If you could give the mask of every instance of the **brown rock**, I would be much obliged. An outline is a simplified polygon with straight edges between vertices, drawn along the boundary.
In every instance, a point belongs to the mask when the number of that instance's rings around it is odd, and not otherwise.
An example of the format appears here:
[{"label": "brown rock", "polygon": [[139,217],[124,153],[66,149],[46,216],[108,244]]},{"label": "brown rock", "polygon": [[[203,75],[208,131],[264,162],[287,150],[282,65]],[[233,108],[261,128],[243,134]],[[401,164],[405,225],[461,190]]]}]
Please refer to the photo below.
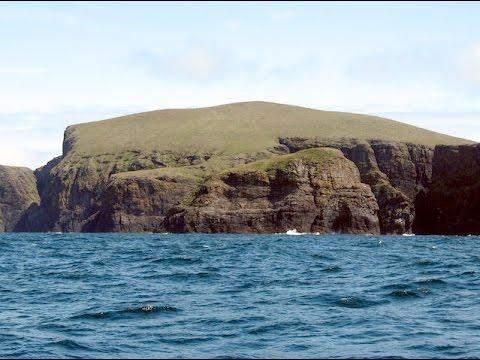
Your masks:
[{"label": "brown rock", "polygon": [[417,211],[418,215],[415,222],[415,232],[426,234],[480,234],[480,144],[474,145],[448,146],[435,146],[432,175],[432,183],[429,191],[417,199]]},{"label": "brown rock", "polygon": [[102,206],[99,216],[91,226],[93,231],[145,232],[165,232],[164,220],[171,208],[178,205],[188,197],[196,188],[196,183],[190,179],[178,177],[140,177],[133,175],[127,176],[113,176],[106,188],[102,201]]},{"label": "brown rock", "polygon": [[294,138],[281,138],[280,142],[288,147],[293,151],[320,146],[327,146],[340,149],[346,157],[355,163],[360,173],[362,182],[371,186],[379,207],[379,217],[381,232],[385,234],[401,234],[411,232],[415,214],[414,202],[418,193],[428,187],[431,175],[431,166],[433,151],[428,146],[380,141],[360,141],[353,139],[344,139],[333,141],[326,141],[322,139]]},{"label": "brown rock", "polygon": [[33,171],[27,168],[6,166],[0,166],[0,231],[13,231],[20,220],[28,209],[38,204],[40,200],[37,190],[35,177]]},{"label": "brown rock", "polygon": [[313,149],[299,152],[295,154],[279,156],[271,160],[257,162],[229,171],[218,179],[211,181],[204,186],[190,206],[181,209],[167,220],[171,231],[254,233],[268,233],[283,232],[294,228],[302,232],[379,233],[377,212],[378,208],[373,195],[367,185],[361,183],[359,173],[354,164],[346,159],[340,151],[333,149]]}]

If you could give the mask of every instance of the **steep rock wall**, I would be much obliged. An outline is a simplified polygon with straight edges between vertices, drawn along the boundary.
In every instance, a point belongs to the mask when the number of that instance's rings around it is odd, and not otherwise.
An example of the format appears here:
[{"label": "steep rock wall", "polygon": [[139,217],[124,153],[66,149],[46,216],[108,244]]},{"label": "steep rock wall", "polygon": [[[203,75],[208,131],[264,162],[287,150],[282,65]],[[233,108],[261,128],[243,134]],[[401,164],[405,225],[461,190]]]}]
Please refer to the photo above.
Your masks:
[{"label": "steep rock wall", "polygon": [[432,181],[429,191],[417,198],[417,217],[415,223],[415,232],[426,234],[480,234],[480,144],[474,145],[448,146],[436,146],[433,160]]},{"label": "steep rock wall", "polygon": [[[199,154],[151,151],[147,152],[133,150],[116,154],[100,154],[96,156],[87,156],[73,151],[76,139],[76,134],[73,128],[66,128],[63,149],[63,155],[52,160],[44,166],[35,171],[41,200],[40,205],[31,207],[16,226],[16,231],[50,231],[73,232],[108,231],[134,231],[135,225],[124,228],[116,224],[113,201],[116,193],[120,194],[122,185],[131,189],[134,185],[126,183],[114,182],[115,174],[148,169],[156,169],[168,166],[188,166],[202,162],[210,154]],[[139,183],[137,187],[152,190],[150,193],[140,191],[146,198],[164,195],[154,194],[155,190],[161,190],[155,186],[145,187],[147,183]],[[105,214],[110,211],[110,215]]]},{"label": "steep rock wall", "polygon": [[224,173],[220,178],[207,182],[200,190],[189,206],[179,209],[167,219],[167,230],[179,232],[224,232],[273,233],[295,228],[300,232],[341,233],[367,233],[378,234],[380,230],[377,217],[378,207],[370,188],[360,182],[360,175],[354,164],[345,158],[341,152],[335,149],[324,149],[303,150],[295,154],[279,156],[274,159],[250,164]]},{"label": "steep rock wall", "polygon": [[166,232],[165,220],[171,209],[186,200],[196,189],[196,182],[190,178],[178,176],[162,176],[152,177],[130,176],[119,176],[113,175],[102,198],[102,205],[99,216],[91,226],[91,231],[110,232]]},{"label": "steep rock wall", "polygon": [[40,199],[37,190],[35,177],[33,171],[27,168],[6,166],[0,166],[0,231],[13,231],[20,220],[29,209],[39,203]]},{"label": "steep rock wall", "polygon": [[[24,168],[0,167],[0,231],[141,231],[262,232],[280,232],[296,227],[298,231],[401,234],[413,231],[417,233],[478,234],[480,230],[480,145],[438,146],[434,149],[421,145],[374,140],[362,141],[347,139],[328,141],[311,138],[281,138],[279,145],[267,150],[273,160],[291,156],[308,149],[326,147],[340,150],[342,155],[323,163],[307,161],[300,157],[287,166],[264,171],[238,172],[234,166],[245,163],[257,164],[255,154],[234,155],[230,164],[220,173],[206,173],[198,177],[161,175],[157,176],[138,176],[143,169],[190,169],[204,171],[206,162],[213,154],[132,151],[118,154],[100,154],[94,157],[87,157],[72,151],[75,143],[75,132],[67,129],[64,144],[65,153],[34,172]],[[334,184],[325,182],[325,176],[336,179]]]},{"label": "steep rock wall", "polygon": [[347,158],[354,162],[360,173],[362,182],[370,186],[376,198],[379,208],[379,216],[381,232],[385,234],[400,234],[412,232],[415,215],[415,200],[418,194],[428,188],[431,177],[432,167],[433,149],[423,145],[388,142],[378,140],[366,141],[360,141],[352,139],[346,139],[335,141],[329,141],[305,138],[281,138],[280,143],[285,145],[292,151],[298,151],[304,149],[321,146],[326,146],[336,148],[342,151]]}]

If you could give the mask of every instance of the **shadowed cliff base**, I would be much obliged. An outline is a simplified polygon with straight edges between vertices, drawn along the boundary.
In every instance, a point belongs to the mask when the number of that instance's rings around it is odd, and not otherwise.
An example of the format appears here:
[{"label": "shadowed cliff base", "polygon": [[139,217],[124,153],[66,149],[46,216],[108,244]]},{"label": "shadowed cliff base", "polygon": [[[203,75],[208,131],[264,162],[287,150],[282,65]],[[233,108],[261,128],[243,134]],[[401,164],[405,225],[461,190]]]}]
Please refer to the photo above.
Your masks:
[{"label": "shadowed cliff base", "polygon": [[[266,102],[248,102],[198,109],[162,110],[67,127],[65,134],[62,156],[35,171],[37,192],[33,200],[22,201],[21,216],[4,230],[31,231],[223,232],[245,232],[252,233],[283,232],[292,228],[307,232],[320,232],[401,234],[416,231],[420,233],[457,232],[479,233],[476,208],[460,201],[468,194],[475,196],[478,177],[478,147],[470,141],[440,134],[391,120],[365,115],[323,111]],[[454,207],[449,197],[458,200]],[[470,180],[463,179],[467,171]],[[7,178],[5,184],[14,184]]]},{"label": "shadowed cliff base", "polygon": [[480,233],[480,145],[463,145],[461,146],[437,146],[434,153],[431,184],[427,190],[418,196],[416,204],[418,214],[414,226],[414,230],[423,234],[455,234],[464,235]]}]

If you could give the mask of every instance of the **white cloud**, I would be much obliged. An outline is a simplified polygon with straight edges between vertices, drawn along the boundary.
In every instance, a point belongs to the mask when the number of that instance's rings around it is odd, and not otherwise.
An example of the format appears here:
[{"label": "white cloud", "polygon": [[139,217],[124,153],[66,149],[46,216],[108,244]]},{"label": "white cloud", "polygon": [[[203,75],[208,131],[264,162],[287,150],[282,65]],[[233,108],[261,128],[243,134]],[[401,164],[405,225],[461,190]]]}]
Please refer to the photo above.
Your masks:
[{"label": "white cloud", "polygon": [[208,79],[221,69],[221,62],[215,55],[203,49],[192,49],[176,57],[170,59],[168,64],[170,68],[175,74],[188,76],[199,79]]},{"label": "white cloud", "polygon": [[61,154],[64,129],[69,125],[84,122],[98,120],[138,112],[146,109],[131,107],[106,108],[98,105],[91,108],[85,107],[59,107],[54,111],[32,112],[18,111],[14,113],[0,112],[0,165],[25,166],[34,169],[43,165],[54,157]]},{"label": "white cloud", "polygon": [[289,20],[295,15],[296,11],[292,9],[282,9],[280,10],[275,11],[271,13],[270,14],[270,18],[274,21],[284,21]]},{"label": "white cloud", "polygon": [[226,26],[228,30],[235,31],[240,30],[242,26],[242,24],[240,21],[236,20],[230,20],[226,22]]},{"label": "white cloud", "polygon": [[238,54],[231,50],[223,48],[200,44],[192,44],[192,42],[187,42],[178,49],[163,51],[149,49],[134,52],[131,57],[133,60],[133,65],[138,69],[146,70],[149,75],[153,74],[157,79],[170,80],[173,86],[181,81],[184,85],[189,84],[194,86],[200,84],[218,82],[226,82],[232,77],[249,77],[257,71],[257,63],[241,58]]},{"label": "white cloud", "polygon": [[454,136],[468,139],[480,142],[480,111],[464,112],[459,111],[449,112],[438,112],[396,112],[380,113],[374,114],[381,116],[401,121],[406,123],[438,132]]},{"label": "white cloud", "polygon": [[0,164],[14,166],[25,166],[34,169],[44,164],[49,160],[56,156],[60,155],[61,151],[61,142],[55,141],[54,143],[49,135],[37,131],[25,132],[9,131],[5,133],[3,130],[0,139]]},{"label": "white cloud", "polygon": [[479,84],[480,84],[480,43],[479,43],[472,48],[472,52],[471,57],[472,57],[471,61],[472,71],[472,75],[475,81]]},{"label": "white cloud", "polygon": [[0,75],[4,74],[13,75],[31,75],[40,74],[48,72],[48,69],[44,67],[0,67]]},{"label": "white cloud", "polygon": [[469,48],[465,53],[460,56],[460,76],[464,79],[476,85],[480,85],[480,43],[477,43]]}]

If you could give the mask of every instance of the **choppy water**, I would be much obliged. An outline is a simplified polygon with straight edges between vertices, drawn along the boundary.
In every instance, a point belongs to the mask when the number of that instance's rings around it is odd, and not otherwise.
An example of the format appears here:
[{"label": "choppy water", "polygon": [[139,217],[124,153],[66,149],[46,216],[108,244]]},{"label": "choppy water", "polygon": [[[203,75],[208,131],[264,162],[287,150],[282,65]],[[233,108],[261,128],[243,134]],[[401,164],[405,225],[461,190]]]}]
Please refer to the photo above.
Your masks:
[{"label": "choppy water", "polygon": [[0,236],[0,357],[320,357],[480,357],[480,237],[418,237],[242,235],[6,234]]}]

